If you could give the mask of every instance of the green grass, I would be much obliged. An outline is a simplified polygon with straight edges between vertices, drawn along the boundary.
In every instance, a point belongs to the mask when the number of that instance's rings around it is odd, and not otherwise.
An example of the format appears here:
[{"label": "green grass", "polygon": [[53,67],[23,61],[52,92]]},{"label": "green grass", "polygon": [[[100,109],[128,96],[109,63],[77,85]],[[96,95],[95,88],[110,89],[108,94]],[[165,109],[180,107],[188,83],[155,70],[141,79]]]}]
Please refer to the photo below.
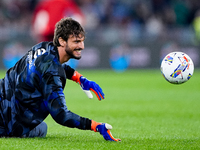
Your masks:
[{"label": "green grass", "polygon": [[[99,122],[106,122],[112,125],[113,127],[112,133],[114,137],[121,138],[122,142],[109,142],[104,140],[102,136],[97,133],[90,131],[83,131],[76,129],[72,129],[61,126],[55,123],[50,116],[45,121],[48,125],[48,133],[46,138],[32,138],[28,139],[14,138],[0,138],[0,149],[20,149],[32,150],[37,149],[60,149],[68,149],[72,150],[83,149],[92,149],[90,150],[101,149],[103,150],[108,149],[121,149],[125,150],[130,149],[144,150],[155,149],[173,149],[193,150],[200,149],[200,70],[195,70],[193,77],[187,82],[181,85],[174,85],[167,82],[162,76],[159,70],[130,70],[124,73],[114,73],[113,71],[93,70],[77,70],[89,79],[97,82],[102,88],[105,94],[105,100],[98,101],[96,97],[93,99],[88,99],[79,86],[80,85],[68,80],[65,89],[66,102],[68,107],[71,111]],[[2,78],[6,72],[1,72],[0,75]]]}]

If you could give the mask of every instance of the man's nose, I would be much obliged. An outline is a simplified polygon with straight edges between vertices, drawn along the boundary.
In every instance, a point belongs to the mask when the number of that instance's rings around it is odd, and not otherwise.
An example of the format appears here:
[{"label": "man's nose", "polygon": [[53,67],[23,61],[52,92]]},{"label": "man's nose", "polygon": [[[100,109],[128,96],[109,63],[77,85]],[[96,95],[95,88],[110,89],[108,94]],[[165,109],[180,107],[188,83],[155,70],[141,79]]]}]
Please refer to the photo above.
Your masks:
[{"label": "man's nose", "polygon": [[84,42],[80,42],[79,47],[82,49],[84,49]]}]

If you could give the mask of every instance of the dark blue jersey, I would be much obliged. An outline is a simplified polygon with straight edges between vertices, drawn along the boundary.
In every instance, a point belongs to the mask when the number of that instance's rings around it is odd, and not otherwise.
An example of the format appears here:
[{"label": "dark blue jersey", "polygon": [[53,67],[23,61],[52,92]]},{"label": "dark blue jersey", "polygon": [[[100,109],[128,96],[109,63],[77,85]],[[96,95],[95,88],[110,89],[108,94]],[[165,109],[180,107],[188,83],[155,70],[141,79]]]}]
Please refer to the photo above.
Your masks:
[{"label": "dark blue jersey", "polygon": [[15,66],[9,69],[6,73],[5,78],[0,80],[0,136],[15,136],[19,137],[27,133],[38,125],[50,114],[56,122],[62,125],[70,127],[75,127],[81,129],[91,129],[91,122],[89,119],[81,117],[69,111],[67,108],[63,91],[66,83],[66,79],[71,79],[71,78],[75,70],[65,64],[62,65],[59,61],[59,57],[57,47],[53,46],[53,42],[43,42],[36,45],[29,51],[17,62]]}]

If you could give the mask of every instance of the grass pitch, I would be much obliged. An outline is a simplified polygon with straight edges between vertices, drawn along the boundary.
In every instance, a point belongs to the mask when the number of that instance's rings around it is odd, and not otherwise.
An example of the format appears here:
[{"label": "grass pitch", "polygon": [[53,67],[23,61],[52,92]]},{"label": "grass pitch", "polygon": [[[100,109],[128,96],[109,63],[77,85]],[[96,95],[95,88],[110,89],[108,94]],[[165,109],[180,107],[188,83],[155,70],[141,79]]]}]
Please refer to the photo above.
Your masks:
[{"label": "grass pitch", "polygon": [[[112,133],[114,137],[121,138],[122,142],[111,142],[105,141],[99,133],[95,133],[91,131],[83,131],[76,129],[72,129],[56,124],[50,116],[45,121],[48,125],[48,133],[46,138],[29,138],[25,139],[19,138],[0,138],[0,150],[17,149],[19,150],[24,149],[28,150],[41,149],[45,149],[49,150],[54,149],[68,149],[72,150],[81,149],[103,149],[121,149],[125,150],[130,149],[149,149],[173,149],[193,150],[200,149],[200,71],[196,69],[192,78],[186,83],[179,85],[174,85],[167,82],[162,76],[159,70],[130,70],[123,73],[116,73],[110,70],[105,71],[103,70],[77,70],[82,74],[89,79],[98,83],[102,88],[105,94],[105,100],[100,101],[95,97],[89,100],[79,86],[80,85],[68,80],[65,89],[66,102],[69,110],[83,116],[99,122],[106,122],[112,125],[113,127]],[[1,71],[0,77],[4,76],[5,72]]]}]

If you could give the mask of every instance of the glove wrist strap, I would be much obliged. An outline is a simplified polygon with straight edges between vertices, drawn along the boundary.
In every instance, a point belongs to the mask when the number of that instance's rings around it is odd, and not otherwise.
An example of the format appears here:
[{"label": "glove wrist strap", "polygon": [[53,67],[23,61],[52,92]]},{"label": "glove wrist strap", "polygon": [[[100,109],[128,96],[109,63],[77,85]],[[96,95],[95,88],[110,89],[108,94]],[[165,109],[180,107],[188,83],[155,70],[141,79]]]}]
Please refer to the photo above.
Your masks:
[{"label": "glove wrist strap", "polygon": [[71,79],[72,81],[76,81],[75,82],[80,84],[80,78],[82,75],[76,71],[74,71],[74,73]]},{"label": "glove wrist strap", "polygon": [[98,124],[99,125],[102,123],[99,123],[93,120],[91,120],[91,129],[92,131],[97,132],[96,128]]}]

